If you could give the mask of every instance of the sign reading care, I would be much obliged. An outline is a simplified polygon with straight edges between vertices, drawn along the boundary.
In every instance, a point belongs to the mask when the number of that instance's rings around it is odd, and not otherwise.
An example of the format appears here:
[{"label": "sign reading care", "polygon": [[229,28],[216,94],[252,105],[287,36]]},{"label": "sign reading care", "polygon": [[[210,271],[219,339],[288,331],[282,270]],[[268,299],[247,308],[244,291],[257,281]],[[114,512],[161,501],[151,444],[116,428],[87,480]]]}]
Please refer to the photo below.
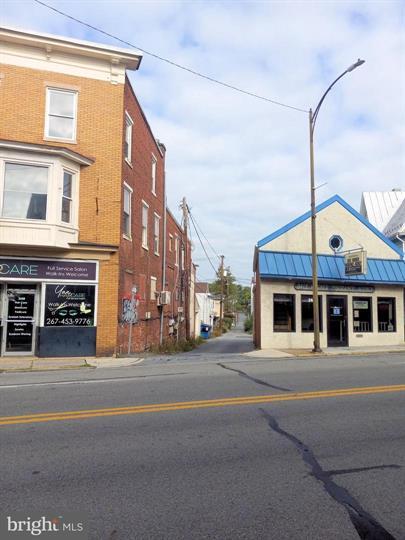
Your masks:
[{"label": "sign reading care", "polygon": [[0,258],[0,279],[11,278],[43,280],[49,279],[56,280],[71,280],[96,281],[97,263],[85,261],[59,260],[18,259],[6,258]]},{"label": "sign reading care", "polygon": [[45,300],[45,326],[94,326],[95,306],[95,285],[79,285],[61,284],[53,285],[46,285]]}]

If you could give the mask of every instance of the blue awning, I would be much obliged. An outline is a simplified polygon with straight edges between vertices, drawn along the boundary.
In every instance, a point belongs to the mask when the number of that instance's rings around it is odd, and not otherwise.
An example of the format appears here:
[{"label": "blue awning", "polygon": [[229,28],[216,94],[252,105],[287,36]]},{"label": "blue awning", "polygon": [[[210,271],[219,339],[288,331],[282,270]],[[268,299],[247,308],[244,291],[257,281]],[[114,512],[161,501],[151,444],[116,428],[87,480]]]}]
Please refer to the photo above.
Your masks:
[{"label": "blue awning", "polygon": [[[367,258],[367,274],[351,276],[345,275],[344,262],[344,256],[326,255],[318,255],[318,277],[319,281],[337,281],[371,283],[405,285],[405,261],[401,260]],[[312,265],[311,254],[301,253],[259,251],[259,272],[261,278],[288,279],[288,280],[299,279],[312,279]]]}]

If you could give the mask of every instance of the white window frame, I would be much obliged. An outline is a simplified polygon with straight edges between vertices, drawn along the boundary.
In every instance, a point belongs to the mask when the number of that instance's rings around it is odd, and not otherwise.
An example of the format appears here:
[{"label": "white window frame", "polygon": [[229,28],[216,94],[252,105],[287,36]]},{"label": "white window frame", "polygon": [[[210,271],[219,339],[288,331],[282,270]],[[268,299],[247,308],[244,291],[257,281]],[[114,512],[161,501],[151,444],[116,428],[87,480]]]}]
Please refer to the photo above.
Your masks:
[{"label": "white window frame", "polygon": [[156,185],[157,165],[157,161],[158,161],[155,155],[152,152],[152,163],[151,172],[152,186],[151,190],[153,195],[157,196],[156,191]]},{"label": "white window frame", "polygon": [[[60,204],[61,204],[60,209],[60,222],[64,225],[72,225],[75,221],[74,210],[75,206],[74,202],[74,198],[76,191],[76,172],[66,167],[62,167],[61,191]],[[72,176],[72,184],[71,197],[69,198],[64,196],[63,192],[64,184],[64,173],[66,172]],[[62,216],[63,203],[63,199],[70,199],[70,221],[68,222],[63,221]]]},{"label": "white window frame", "polygon": [[[53,163],[13,158],[2,158],[0,166],[0,219],[4,220],[13,221],[24,223],[48,223],[50,216],[50,200],[52,193],[50,193],[50,188],[52,187],[51,180],[53,176]],[[3,217],[3,210],[5,186],[6,164],[13,164],[38,167],[46,167],[48,171],[47,178],[47,196],[46,215],[45,219],[34,219],[10,217]],[[60,214],[58,222],[63,223]]]},{"label": "white window frame", "polygon": [[173,235],[169,233],[169,252],[172,252],[173,250]]},{"label": "white window frame", "polygon": [[[150,279],[150,300],[152,300],[156,301],[156,294],[155,294],[157,291],[157,277],[153,276],[151,276]],[[152,286],[152,283],[154,283],[154,286]]]},{"label": "white window frame", "polygon": [[180,239],[179,237],[176,233],[175,238],[175,266],[179,267],[179,257]]},{"label": "white window frame", "polygon": [[[149,209],[149,205],[143,200],[142,199],[142,203],[141,224],[141,228],[142,240],[141,238],[142,247],[147,250],[149,249],[148,244],[148,231]],[[144,227],[143,215],[144,217],[144,209],[146,209],[146,224]]]},{"label": "white window frame", "polygon": [[124,181],[123,190],[123,215],[125,215],[125,192],[129,192],[129,212],[128,216],[129,220],[129,231],[123,230],[123,237],[129,240],[132,240],[132,199],[133,189],[125,182]]},{"label": "white window frame", "polygon": [[[128,145],[128,157],[126,154],[124,157],[126,162],[132,167],[132,139],[133,125],[134,123],[131,117],[128,113],[129,112],[125,111],[125,125],[124,140]],[[129,139],[127,142],[127,135],[129,132]],[[125,151],[125,145],[124,147],[124,153]]]},{"label": "white window frame", "polygon": [[[46,88],[46,98],[45,115],[44,138],[46,140],[64,141],[72,143],[76,143],[77,137],[77,120],[78,91],[70,89],[50,86]],[[55,91],[61,93],[68,93],[74,95],[73,120],[73,133],[72,138],[58,137],[53,136],[49,134],[50,100],[50,92]]]},{"label": "white window frame", "polygon": [[[154,247],[153,245],[155,255],[159,256],[160,252],[160,220],[161,218],[155,211],[154,216]],[[156,226],[157,224],[157,228],[156,230]]]}]

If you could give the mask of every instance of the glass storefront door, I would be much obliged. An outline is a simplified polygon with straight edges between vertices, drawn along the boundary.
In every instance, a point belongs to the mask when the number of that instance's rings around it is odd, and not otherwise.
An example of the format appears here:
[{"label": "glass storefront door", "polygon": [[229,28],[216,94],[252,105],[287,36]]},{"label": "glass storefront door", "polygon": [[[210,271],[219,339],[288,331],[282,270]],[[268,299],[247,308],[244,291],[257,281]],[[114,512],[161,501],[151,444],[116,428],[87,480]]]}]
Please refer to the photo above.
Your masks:
[{"label": "glass storefront door", "polygon": [[5,307],[2,344],[2,354],[33,354],[34,350],[34,342],[36,327],[35,320],[37,289],[37,285],[17,284],[8,284],[6,291]]},{"label": "glass storefront door", "polygon": [[347,296],[336,296],[328,295],[327,298],[327,333],[328,347],[343,346],[347,346],[348,344],[347,306]]}]

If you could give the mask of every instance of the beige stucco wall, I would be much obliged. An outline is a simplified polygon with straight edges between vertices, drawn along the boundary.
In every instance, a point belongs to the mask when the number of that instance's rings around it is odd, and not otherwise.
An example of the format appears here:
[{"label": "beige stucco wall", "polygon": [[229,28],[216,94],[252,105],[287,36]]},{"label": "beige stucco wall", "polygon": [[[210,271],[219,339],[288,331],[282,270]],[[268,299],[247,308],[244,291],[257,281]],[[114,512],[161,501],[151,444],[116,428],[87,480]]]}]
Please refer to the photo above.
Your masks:
[{"label": "beige stucco wall", "polygon": [[[366,251],[368,257],[377,258],[399,259],[400,255],[391,248],[373,232],[347,210],[339,202],[335,202],[317,214],[317,253],[322,254],[333,254],[328,242],[332,235],[337,234],[341,236],[344,242],[343,251],[363,247]],[[260,248],[263,251],[267,250],[276,251],[311,253],[311,220],[308,219]]]},{"label": "beige stucco wall", "polygon": [[[347,296],[348,345],[352,347],[359,346],[379,346],[404,344],[404,305],[403,298],[404,290],[402,286],[376,286],[373,293],[365,293],[353,292],[349,293],[335,292],[320,292],[322,300],[323,331],[320,335],[322,348],[327,347],[327,306],[326,295]],[[301,333],[301,294],[311,294],[311,291],[297,291],[294,287],[294,283],[288,283],[261,281],[261,349],[273,348],[280,349],[297,348],[311,348],[313,344],[313,333]],[[273,293],[290,294],[296,294],[296,331],[291,333],[285,332],[273,332]],[[372,310],[373,332],[367,333],[353,332],[353,317],[352,300],[353,296],[360,297],[372,297]],[[377,301],[377,297],[396,297],[396,332],[378,332]]]}]

